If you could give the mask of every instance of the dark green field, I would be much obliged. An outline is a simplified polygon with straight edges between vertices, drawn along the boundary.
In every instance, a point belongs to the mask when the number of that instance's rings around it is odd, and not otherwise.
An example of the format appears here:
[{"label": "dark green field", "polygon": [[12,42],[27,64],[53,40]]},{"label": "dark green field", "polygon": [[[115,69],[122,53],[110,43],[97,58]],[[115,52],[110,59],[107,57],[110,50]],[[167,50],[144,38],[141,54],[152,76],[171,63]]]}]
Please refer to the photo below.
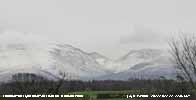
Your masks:
[{"label": "dark green field", "polygon": [[79,81],[75,80],[77,81],[65,81],[55,82],[51,81],[29,82],[12,82],[4,84],[1,84],[0,89],[0,94],[53,94],[69,94],[84,95],[84,98],[26,98],[0,98],[0,100],[196,100],[187,98],[186,99],[174,98],[134,98],[136,97],[131,98],[127,98],[127,95],[149,95],[156,94],[160,95],[165,94],[163,95],[176,94],[191,94],[195,93],[191,87],[187,82],[178,82],[171,80],[139,80],[117,81],[108,80],[102,81]]},{"label": "dark green field", "polygon": [[[68,94],[84,95],[84,98],[0,98],[0,100],[193,100],[189,98],[172,98],[174,99],[170,98],[149,98],[151,99],[147,98],[149,99],[145,98],[128,98],[124,97],[116,98],[100,98],[97,96],[101,94],[103,95],[108,94],[112,95],[125,94],[123,95],[132,94],[138,95],[142,92],[141,91],[135,90],[132,90],[128,91],[89,91],[73,92],[72,92]],[[144,92],[142,93],[146,94],[148,93]]]},{"label": "dark green field", "polygon": [[[106,99],[98,99],[97,96],[99,94],[128,94],[137,93],[133,91],[84,91],[82,92],[76,92],[73,94],[82,94],[87,97],[91,100],[129,100],[126,98],[120,98]],[[135,99],[137,98],[133,99],[133,98],[130,100],[144,100],[142,99]]]}]

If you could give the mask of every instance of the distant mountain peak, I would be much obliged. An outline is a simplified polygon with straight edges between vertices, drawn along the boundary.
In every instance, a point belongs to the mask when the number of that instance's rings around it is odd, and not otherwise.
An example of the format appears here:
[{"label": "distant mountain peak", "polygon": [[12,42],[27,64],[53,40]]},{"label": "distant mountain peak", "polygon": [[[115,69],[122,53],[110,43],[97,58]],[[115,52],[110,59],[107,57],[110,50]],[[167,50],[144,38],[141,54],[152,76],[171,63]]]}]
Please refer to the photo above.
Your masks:
[{"label": "distant mountain peak", "polygon": [[151,49],[147,48],[149,49],[145,48],[147,49],[135,49],[131,50],[124,56],[119,59],[120,60],[124,60],[129,58],[130,57],[134,56],[138,58],[143,58],[144,59],[145,58],[154,57],[161,54],[163,52],[159,49]]},{"label": "distant mountain peak", "polygon": [[101,53],[94,52],[90,52],[92,53],[87,53],[90,55],[95,58],[103,58],[109,60],[109,58],[107,58],[107,57],[100,54]]},{"label": "distant mountain peak", "polygon": [[60,73],[65,73],[71,75],[80,79],[95,79],[100,76],[115,73],[115,74],[120,73],[126,73],[127,76],[130,72],[139,72],[141,71],[146,73],[145,71],[156,71],[156,75],[161,69],[167,68],[166,72],[172,64],[169,62],[168,53],[162,50],[156,49],[144,49],[132,50],[118,60],[114,61],[96,52],[89,53],[84,51],[83,50],[68,44],[58,43],[54,43],[37,36],[34,36],[34,34],[25,34],[13,33],[13,36],[10,32],[6,33],[0,34],[0,76],[0,80],[3,80],[9,74],[20,72],[25,72],[37,74],[42,74],[42,76],[54,78],[56,77],[60,77]]}]

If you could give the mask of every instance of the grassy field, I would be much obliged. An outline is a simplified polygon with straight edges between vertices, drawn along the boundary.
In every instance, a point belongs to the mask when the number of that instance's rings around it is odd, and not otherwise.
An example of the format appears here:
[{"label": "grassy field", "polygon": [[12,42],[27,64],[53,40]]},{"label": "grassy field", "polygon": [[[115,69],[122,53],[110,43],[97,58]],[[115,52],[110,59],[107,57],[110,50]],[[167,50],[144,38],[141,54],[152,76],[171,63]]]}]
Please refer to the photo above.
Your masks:
[{"label": "grassy field", "polygon": [[[99,94],[125,94],[136,93],[133,91],[83,91],[79,92],[72,92],[68,94],[84,95],[84,98],[26,98],[28,99],[24,98],[0,98],[0,100],[129,100],[126,98],[114,98],[110,99],[108,98],[102,99],[98,99],[97,96]],[[133,100],[144,100],[142,99],[130,99]]]},{"label": "grassy field", "polygon": [[[85,100],[146,100],[146,98],[128,98],[124,97],[118,98],[111,98],[113,99],[107,98],[101,99],[97,97],[99,94],[123,94],[128,95],[126,94],[130,94],[134,95],[133,94],[137,95],[142,94],[148,94],[148,93],[147,91],[135,90],[132,90],[128,91],[89,91],[75,92],[72,94],[82,94],[86,97],[88,98]],[[188,98],[159,98],[159,100],[161,99],[162,100],[192,100],[193,99]],[[158,98],[152,98],[149,100],[158,100]],[[152,92],[153,95],[155,93],[156,95],[156,92]],[[196,100],[194,98],[193,100]]]},{"label": "grassy field", "polygon": [[[136,95],[136,91],[84,91],[80,92],[74,92],[70,94],[81,94],[90,99],[91,100],[127,100],[127,98],[119,98],[105,99],[98,99],[97,96],[99,94],[131,94],[135,93]],[[136,99],[130,99],[133,100],[144,100],[142,99],[138,99],[134,98]]]},{"label": "grassy field", "polygon": [[[133,95],[134,94],[136,95],[142,93],[146,94],[147,92],[139,90],[131,90],[127,91],[88,91],[72,92],[67,94],[70,94],[74,95],[72,94],[79,95],[84,95],[84,98],[26,98],[28,99],[24,98],[0,98],[0,100],[147,100],[144,98],[129,98],[127,99],[125,95],[125,97],[111,98],[103,98],[97,97],[101,94],[102,95],[107,94],[111,94],[117,96],[115,95],[122,94],[124,95],[131,94]],[[168,99],[167,97],[167,99],[165,98],[164,100],[190,100],[188,99],[173,99],[175,98],[171,99],[173,98]],[[153,99],[149,99],[152,100],[158,100],[155,98]],[[164,99],[160,99],[162,100]]]}]

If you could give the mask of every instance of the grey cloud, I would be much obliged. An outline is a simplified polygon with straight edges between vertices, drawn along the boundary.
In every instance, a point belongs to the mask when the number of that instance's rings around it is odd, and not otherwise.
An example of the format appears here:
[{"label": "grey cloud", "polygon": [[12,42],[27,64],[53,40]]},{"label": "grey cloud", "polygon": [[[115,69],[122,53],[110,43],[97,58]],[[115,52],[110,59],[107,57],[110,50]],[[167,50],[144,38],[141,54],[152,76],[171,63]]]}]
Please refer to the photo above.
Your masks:
[{"label": "grey cloud", "polygon": [[151,29],[147,28],[143,26],[136,25],[135,27],[134,25],[133,32],[126,36],[122,36],[120,39],[120,43],[123,44],[131,44],[129,43],[133,44],[131,43],[136,44],[134,43],[139,44],[154,43],[156,43],[162,40],[160,32],[157,32]]}]

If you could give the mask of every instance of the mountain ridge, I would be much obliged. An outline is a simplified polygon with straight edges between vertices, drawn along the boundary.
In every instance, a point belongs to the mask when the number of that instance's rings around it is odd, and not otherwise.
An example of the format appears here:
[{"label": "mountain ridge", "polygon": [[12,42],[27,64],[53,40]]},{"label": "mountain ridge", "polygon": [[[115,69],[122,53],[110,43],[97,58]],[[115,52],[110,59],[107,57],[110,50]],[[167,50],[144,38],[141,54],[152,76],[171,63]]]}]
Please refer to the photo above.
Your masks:
[{"label": "mountain ridge", "polygon": [[[96,52],[87,53],[82,50],[73,46],[68,44],[58,43],[52,43],[41,39],[37,36],[32,38],[33,35],[17,35],[18,33],[14,35],[7,35],[8,33],[5,34],[0,36],[1,41],[0,46],[0,74],[7,71],[6,75],[13,74],[11,70],[16,69],[20,73],[20,69],[30,73],[36,73],[36,70],[38,71],[37,73],[43,73],[42,75],[46,77],[55,77],[61,77],[61,73],[69,74],[73,76],[72,79],[85,79],[83,80],[101,79],[99,78],[105,79],[108,77],[116,76],[120,77],[117,79],[126,79],[122,77],[132,77],[132,73],[150,73],[151,70],[156,70],[152,73],[157,73],[156,76],[159,76],[158,73],[164,73],[162,70],[164,69],[166,74],[167,72],[170,65],[172,70],[171,74],[173,74],[173,66],[169,59],[170,58],[169,53],[158,49],[148,49],[132,50],[117,60],[113,60],[106,57]],[[150,74],[149,77],[153,77]],[[173,75],[170,76],[173,77]]]}]

